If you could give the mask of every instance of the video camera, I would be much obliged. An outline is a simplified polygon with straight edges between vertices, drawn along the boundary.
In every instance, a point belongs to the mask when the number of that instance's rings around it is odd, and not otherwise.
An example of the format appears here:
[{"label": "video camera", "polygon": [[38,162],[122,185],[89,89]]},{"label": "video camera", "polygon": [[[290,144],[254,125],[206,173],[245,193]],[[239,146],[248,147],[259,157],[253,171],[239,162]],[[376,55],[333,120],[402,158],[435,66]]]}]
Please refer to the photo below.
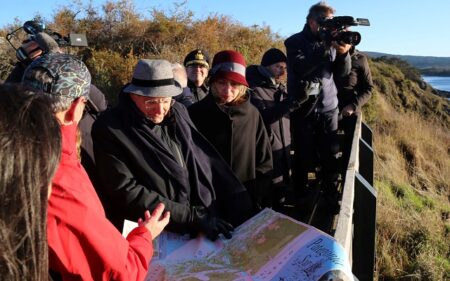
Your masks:
[{"label": "video camera", "polygon": [[[323,18],[318,21],[320,27],[319,32],[320,36],[323,40],[327,42],[336,41],[340,41],[355,46],[359,44],[361,40],[361,36],[359,32],[347,31],[346,28],[350,26],[359,26],[357,25],[366,26],[370,26],[369,20],[364,18],[357,18],[356,20],[350,16],[337,16],[332,18]],[[337,35],[332,35],[332,31],[337,31]]]},{"label": "video camera", "polygon": [[[76,46],[83,46],[88,47],[86,37],[84,34],[77,34],[71,33],[67,38],[58,33],[46,28],[44,23],[36,20],[32,20],[30,21],[26,21],[22,26],[11,32],[6,35],[6,38],[9,43],[16,51],[17,58],[21,61],[29,59],[32,59],[32,55],[30,55],[30,49],[35,55],[40,51],[35,47],[28,48],[31,42],[35,39],[37,34],[44,32],[50,36],[57,43],[59,47]],[[15,35],[21,29],[25,31],[28,35],[28,39],[22,42],[22,46],[17,47],[13,45],[12,39]]]}]

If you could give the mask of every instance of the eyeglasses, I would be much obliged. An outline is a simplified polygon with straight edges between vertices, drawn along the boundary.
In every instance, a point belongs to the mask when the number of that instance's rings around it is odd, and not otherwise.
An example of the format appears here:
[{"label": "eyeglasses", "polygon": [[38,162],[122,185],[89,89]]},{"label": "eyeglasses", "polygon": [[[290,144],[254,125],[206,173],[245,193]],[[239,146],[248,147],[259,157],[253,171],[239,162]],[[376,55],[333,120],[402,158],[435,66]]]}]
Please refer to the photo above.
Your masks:
[{"label": "eyeglasses", "polygon": [[147,100],[144,102],[145,106],[146,109],[150,109],[155,107],[157,105],[161,104],[164,106],[172,106],[175,102],[176,101],[171,98],[164,98],[160,99],[155,99]]}]

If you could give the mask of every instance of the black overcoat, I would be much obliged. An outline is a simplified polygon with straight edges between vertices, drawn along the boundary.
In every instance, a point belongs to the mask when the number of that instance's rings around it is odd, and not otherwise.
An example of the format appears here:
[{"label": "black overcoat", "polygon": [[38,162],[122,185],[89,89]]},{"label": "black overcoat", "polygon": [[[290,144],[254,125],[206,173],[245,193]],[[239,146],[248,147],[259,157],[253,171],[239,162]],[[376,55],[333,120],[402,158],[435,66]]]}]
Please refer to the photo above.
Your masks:
[{"label": "black overcoat", "polygon": [[252,207],[249,195],[228,166],[212,146],[195,128],[184,106],[177,102],[171,107],[170,112],[163,122],[170,122],[169,126],[174,132],[183,154],[184,165],[180,164],[161,139],[152,130],[153,124],[138,109],[127,93],[121,92],[119,105],[102,114],[94,124],[92,131],[96,164],[102,184],[99,192],[108,215],[117,226],[125,219],[136,220],[143,215],[146,209],[152,210],[158,202],[163,202],[172,215],[167,229],[182,233],[191,231],[192,206],[197,205],[206,207],[215,214],[236,226],[248,218]]},{"label": "black overcoat", "polygon": [[289,114],[299,107],[299,102],[289,98],[286,89],[283,84],[276,85],[268,75],[269,75],[263,66],[250,65],[246,70],[246,78],[252,90],[251,99],[252,104],[258,109],[264,121],[271,144],[273,161],[273,183],[290,183],[291,155],[290,157],[291,142],[290,123]]},{"label": "black overcoat", "polygon": [[261,201],[269,190],[271,183],[272,168],[273,168],[270,142],[265,127],[263,120],[257,109],[251,104],[249,99],[240,105],[228,106],[223,106],[217,105],[211,92],[202,100],[194,104],[188,109],[192,120],[202,134],[212,143],[232,169],[238,178],[246,187],[256,204],[261,204]]}]

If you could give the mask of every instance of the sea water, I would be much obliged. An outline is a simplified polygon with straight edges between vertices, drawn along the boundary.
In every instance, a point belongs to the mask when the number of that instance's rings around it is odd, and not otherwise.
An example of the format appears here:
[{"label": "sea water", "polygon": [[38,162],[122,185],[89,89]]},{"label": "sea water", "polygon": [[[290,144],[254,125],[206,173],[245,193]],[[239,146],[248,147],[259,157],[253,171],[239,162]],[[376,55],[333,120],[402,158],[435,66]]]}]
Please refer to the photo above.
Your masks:
[{"label": "sea water", "polygon": [[422,76],[423,80],[428,83],[434,88],[439,90],[448,91],[450,92],[450,77],[446,76]]}]

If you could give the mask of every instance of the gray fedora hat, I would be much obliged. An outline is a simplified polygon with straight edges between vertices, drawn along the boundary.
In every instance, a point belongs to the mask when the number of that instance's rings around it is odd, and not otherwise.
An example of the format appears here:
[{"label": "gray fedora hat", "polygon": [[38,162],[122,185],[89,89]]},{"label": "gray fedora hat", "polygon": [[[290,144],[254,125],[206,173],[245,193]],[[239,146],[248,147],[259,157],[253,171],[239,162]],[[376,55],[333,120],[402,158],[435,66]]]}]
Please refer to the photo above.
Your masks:
[{"label": "gray fedora hat", "polygon": [[165,60],[158,60],[140,59],[137,64],[134,71],[132,80],[130,84],[124,88],[124,92],[130,93],[142,96],[153,97],[169,97],[176,96],[182,93],[183,89],[175,82],[171,63]]}]

